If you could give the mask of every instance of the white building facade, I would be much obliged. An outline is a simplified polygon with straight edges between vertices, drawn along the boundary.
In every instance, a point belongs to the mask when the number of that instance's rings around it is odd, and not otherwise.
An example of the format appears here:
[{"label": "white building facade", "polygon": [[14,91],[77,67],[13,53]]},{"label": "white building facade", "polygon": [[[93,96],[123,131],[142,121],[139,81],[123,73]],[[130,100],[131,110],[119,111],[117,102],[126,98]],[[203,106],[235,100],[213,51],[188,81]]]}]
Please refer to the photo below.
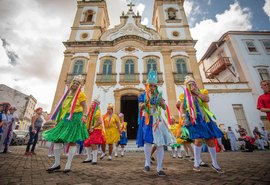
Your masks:
[{"label": "white building facade", "polygon": [[270,32],[242,31],[229,31],[222,36],[218,41],[212,43],[200,61],[199,65],[203,81],[206,88],[210,89],[211,107],[216,113],[219,120],[227,126],[231,126],[235,129],[238,123],[251,132],[256,125],[260,127],[264,126],[270,131],[270,125],[265,115],[256,109],[258,96],[263,93],[259,83],[263,80],[270,80]]}]

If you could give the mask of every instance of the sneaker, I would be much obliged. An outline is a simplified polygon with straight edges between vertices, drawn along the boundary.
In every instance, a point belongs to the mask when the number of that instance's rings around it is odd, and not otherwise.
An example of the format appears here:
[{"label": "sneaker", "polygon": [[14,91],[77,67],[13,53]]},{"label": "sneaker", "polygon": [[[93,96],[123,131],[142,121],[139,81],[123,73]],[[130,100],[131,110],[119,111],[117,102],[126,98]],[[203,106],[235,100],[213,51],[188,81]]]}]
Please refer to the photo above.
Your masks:
[{"label": "sneaker", "polygon": [[220,169],[222,168],[215,168],[212,164],[212,169],[214,169],[217,173],[222,174],[225,172]]},{"label": "sneaker", "polygon": [[102,153],[100,157],[101,161],[107,154],[106,153]]},{"label": "sneaker", "polygon": [[115,157],[118,157],[118,155],[119,154],[115,153]]},{"label": "sneaker", "polygon": [[183,158],[183,156],[178,156],[178,157],[181,161]]},{"label": "sneaker", "polygon": [[197,172],[201,171],[199,166],[197,167],[194,166],[193,169],[193,171]]},{"label": "sneaker", "polygon": [[111,161],[112,160],[112,156],[108,156],[108,161]]},{"label": "sneaker", "polygon": [[145,172],[149,172],[150,171],[150,167],[149,166],[145,166],[143,171]]},{"label": "sneaker", "polygon": [[161,171],[158,172],[158,176],[162,177],[160,176],[166,176],[165,172],[161,170]]},{"label": "sneaker", "polygon": [[201,161],[199,165],[201,167],[209,167],[209,165],[205,163],[202,161]]},{"label": "sneaker", "polygon": [[174,153],[172,157],[175,158],[176,158],[176,155]]}]

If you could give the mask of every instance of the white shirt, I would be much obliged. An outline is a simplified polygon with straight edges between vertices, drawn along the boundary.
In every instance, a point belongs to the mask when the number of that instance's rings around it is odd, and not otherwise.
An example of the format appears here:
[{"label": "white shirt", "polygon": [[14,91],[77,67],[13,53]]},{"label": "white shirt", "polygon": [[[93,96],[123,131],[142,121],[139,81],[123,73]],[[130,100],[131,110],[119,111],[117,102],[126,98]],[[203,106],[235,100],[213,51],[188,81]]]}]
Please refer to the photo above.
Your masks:
[{"label": "white shirt", "polygon": [[228,138],[231,139],[236,139],[234,132],[231,130],[230,132],[228,129],[227,134]]},{"label": "white shirt", "polygon": [[268,140],[268,134],[269,134],[267,130],[265,130],[260,133],[264,135],[262,137],[265,139],[263,140]]}]

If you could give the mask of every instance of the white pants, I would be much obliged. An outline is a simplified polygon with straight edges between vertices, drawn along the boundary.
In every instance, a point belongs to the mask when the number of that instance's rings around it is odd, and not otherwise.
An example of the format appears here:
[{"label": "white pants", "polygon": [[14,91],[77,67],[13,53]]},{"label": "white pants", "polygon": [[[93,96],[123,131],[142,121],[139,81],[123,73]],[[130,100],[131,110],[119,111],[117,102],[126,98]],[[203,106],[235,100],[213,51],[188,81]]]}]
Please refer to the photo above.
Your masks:
[{"label": "white pants", "polygon": [[233,138],[228,139],[230,140],[230,144],[231,148],[232,151],[236,151],[237,149],[236,140],[237,139]]}]

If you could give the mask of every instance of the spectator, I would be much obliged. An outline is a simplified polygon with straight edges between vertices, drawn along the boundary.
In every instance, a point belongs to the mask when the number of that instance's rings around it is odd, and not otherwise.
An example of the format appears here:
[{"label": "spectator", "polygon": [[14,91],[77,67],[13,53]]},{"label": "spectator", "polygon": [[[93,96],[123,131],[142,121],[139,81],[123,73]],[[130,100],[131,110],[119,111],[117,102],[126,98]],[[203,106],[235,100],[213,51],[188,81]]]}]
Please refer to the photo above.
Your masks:
[{"label": "spectator", "polygon": [[232,127],[228,127],[227,135],[229,139],[231,148],[231,151],[236,151],[237,150],[236,139],[235,135],[231,128]]},{"label": "spectator", "polygon": [[[30,137],[26,148],[25,155],[36,155],[35,151],[35,147],[38,140],[38,135],[41,129],[42,125],[44,121],[41,117],[43,109],[40,107],[35,110],[35,114],[32,118],[31,121],[31,125],[29,127],[29,133]],[[31,152],[29,152],[31,144],[32,144]]]},{"label": "spectator", "polygon": [[267,146],[269,146],[269,133],[266,129],[265,131],[265,127],[262,127],[262,132],[261,133],[264,141],[267,142]]},{"label": "spectator", "polygon": [[[8,148],[11,142],[11,140],[13,135],[13,131],[16,125],[17,120],[18,122],[18,117],[16,113],[14,112],[17,110],[16,107],[10,107],[9,109],[9,113],[6,114],[6,118],[5,125],[3,131],[3,135],[0,142],[0,152],[7,153],[7,152],[11,152]],[[5,112],[7,112],[6,110]]]},{"label": "spectator", "polygon": [[254,136],[257,144],[258,144],[258,149],[263,150],[264,150],[264,143],[262,139],[262,134],[259,132],[258,127],[255,127],[253,131]]},{"label": "spectator", "polygon": [[270,121],[270,81],[268,80],[264,80],[260,83],[262,90],[263,88],[264,94],[260,95],[258,99],[257,106],[257,110],[258,108],[261,112],[265,112],[269,121]]}]

